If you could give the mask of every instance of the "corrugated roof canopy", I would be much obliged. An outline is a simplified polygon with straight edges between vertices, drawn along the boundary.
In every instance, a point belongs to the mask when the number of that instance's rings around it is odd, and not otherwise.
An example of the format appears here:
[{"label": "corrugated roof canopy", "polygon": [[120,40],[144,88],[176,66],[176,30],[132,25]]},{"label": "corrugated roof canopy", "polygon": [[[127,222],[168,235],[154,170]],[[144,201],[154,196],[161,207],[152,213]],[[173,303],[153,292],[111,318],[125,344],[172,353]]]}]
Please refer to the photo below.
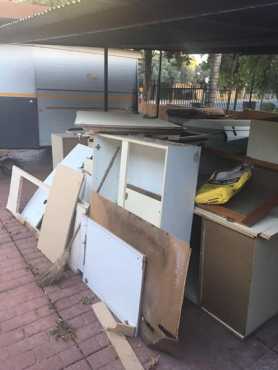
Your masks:
[{"label": "corrugated roof canopy", "polygon": [[256,0],[80,0],[68,5],[4,26],[0,27],[0,43],[39,43],[102,47],[168,49],[182,50],[193,53],[212,52],[278,53],[278,1]]}]

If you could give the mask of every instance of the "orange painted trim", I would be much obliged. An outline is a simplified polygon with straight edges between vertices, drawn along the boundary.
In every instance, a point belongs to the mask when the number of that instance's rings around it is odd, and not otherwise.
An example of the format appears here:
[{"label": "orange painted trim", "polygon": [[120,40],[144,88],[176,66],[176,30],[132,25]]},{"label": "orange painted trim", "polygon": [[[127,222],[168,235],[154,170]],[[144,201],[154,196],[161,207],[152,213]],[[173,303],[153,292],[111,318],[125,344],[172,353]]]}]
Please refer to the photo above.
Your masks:
[{"label": "orange painted trim", "polygon": [[[43,99],[62,100],[69,100],[74,101],[72,100],[93,101],[97,100],[101,101],[105,98],[103,96],[100,92],[100,95],[75,95],[70,95],[62,94],[64,95],[45,93],[29,93],[25,92],[21,93],[17,92],[13,93],[14,92],[0,92],[0,97],[12,97],[39,98]],[[131,94],[128,94],[124,95],[111,95],[109,96],[109,100],[113,101],[118,100],[129,100],[133,99],[133,95]]]},{"label": "orange painted trim", "polygon": [[23,92],[25,93],[14,92],[16,93],[8,92],[0,92],[0,97],[22,97],[31,98],[35,98],[38,96],[34,93],[29,93]]},{"label": "orange painted trim", "polygon": [[[65,100],[84,100],[88,101],[95,100],[103,100],[104,98],[102,94],[98,95],[93,95],[95,94],[89,95],[68,95],[62,94],[64,95],[44,93],[39,93],[38,92],[37,97],[42,99]],[[114,100],[128,100],[133,98],[133,94],[127,94],[125,95],[111,95],[110,94],[109,99]]]}]

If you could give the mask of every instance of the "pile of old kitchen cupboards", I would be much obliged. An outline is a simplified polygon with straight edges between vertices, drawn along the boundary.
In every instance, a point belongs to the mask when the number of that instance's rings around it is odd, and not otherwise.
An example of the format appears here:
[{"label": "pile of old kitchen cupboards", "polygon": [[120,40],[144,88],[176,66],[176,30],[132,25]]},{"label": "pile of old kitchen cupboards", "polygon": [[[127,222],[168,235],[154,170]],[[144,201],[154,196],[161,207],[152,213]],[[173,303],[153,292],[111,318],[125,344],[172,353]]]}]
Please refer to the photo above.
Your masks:
[{"label": "pile of old kitchen cupboards", "polygon": [[[81,273],[84,281],[103,302],[94,309],[105,328],[114,326],[116,331],[131,335],[140,334],[147,343],[163,348],[170,342],[177,341],[186,286],[188,296],[192,276],[196,278],[201,297],[197,302],[209,313],[239,336],[245,337],[278,312],[278,296],[276,287],[278,255],[277,245],[278,227],[277,185],[278,181],[277,146],[278,125],[266,119],[251,117],[246,124],[251,127],[246,158],[254,165],[252,180],[231,202],[223,207],[214,206],[194,207],[197,180],[207,181],[210,173],[222,167],[224,158],[226,168],[232,168],[238,160],[237,156],[222,155],[219,150],[204,150],[200,161],[200,143],[206,135],[185,133],[180,126],[157,120],[147,120],[139,116],[126,113],[78,112],[75,122],[94,138],[92,147],[79,144],[65,156],[46,179],[42,182],[18,168],[13,169],[10,191],[7,207],[16,217],[36,230],[39,235],[38,247],[54,265],[69,254],[67,261],[73,270]],[[26,180],[32,182],[38,189],[22,210],[20,204],[22,184]],[[108,334],[116,347],[125,348],[124,338],[108,330]],[[205,120],[202,124],[219,125],[219,121]],[[126,368],[137,369],[134,364],[127,364]],[[191,240],[192,219],[195,212],[192,236]],[[248,214],[249,224],[243,223]],[[187,275],[190,257],[190,271]]]},{"label": "pile of old kitchen cupboards", "polygon": [[[94,143],[92,147],[79,144],[69,153],[43,182],[17,167],[13,168],[7,209],[20,220],[35,229],[38,234],[38,249],[54,264],[64,256],[65,250],[70,250],[69,266],[76,272],[81,272],[84,281],[116,317],[118,330],[133,336],[139,333],[148,344],[162,344],[166,341],[176,341],[178,337],[187,273],[190,257],[190,249],[189,245],[200,154],[200,148],[196,145],[186,145],[159,139],[176,135],[182,130],[178,126],[164,121],[150,120],[146,121],[139,116],[119,113],[98,113],[93,116],[94,125],[90,125],[86,131],[94,131]],[[21,189],[24,180],[35,184],[38,188],[24,208],[20,210],[21,198]],[[81,126],[86,115],[91,113],[84,112],[79,117]],[[102,306],[100,315],[111,318]],[[143,137],[142,132],[152,136],[148,138]],[[105,133],[96,134],[100,130]]]}]

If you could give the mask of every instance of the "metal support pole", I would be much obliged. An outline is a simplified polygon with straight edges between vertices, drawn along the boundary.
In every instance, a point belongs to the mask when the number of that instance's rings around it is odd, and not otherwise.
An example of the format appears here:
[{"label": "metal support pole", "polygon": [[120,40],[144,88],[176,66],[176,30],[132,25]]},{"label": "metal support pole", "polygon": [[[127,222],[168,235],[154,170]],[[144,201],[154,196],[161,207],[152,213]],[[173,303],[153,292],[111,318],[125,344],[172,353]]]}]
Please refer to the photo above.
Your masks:
[{"label": "metal support pole", "polygon": [[108,48],[104,48],[104,111],[108,112]]},{"label": "metal support pole", "polygon": [[161,79],[162,61],[162,51],[160,51],[159,60],[159,68],[158,73],[157,86],[156,103],[156,118],[159,118],[160,99],[161,85]]}]

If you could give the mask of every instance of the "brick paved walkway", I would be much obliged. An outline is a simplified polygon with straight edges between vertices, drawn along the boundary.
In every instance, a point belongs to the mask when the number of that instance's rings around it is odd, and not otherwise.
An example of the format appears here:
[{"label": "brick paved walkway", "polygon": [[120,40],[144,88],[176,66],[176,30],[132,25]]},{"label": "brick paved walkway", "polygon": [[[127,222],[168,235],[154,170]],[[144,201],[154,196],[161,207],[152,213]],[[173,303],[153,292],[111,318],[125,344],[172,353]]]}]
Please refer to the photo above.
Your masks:
[{"label": "brick paved walkway", "polygon": [[[0,214],[0,370],[19,370],[23,369],[38,370],[57,370],[61,369],[76,370],[103,369],[107,370],[122,369],[122,366],[94,314],[91,308],[91,301],[96,302],[96,298],[82,282],[80,277],[69,272],[67,278],[58,285],[44,289],[39,288],[36,283],[36,275],[46,270],[49,266],[49,262],[36,247],[37,242],[34,234],[24,226],[20,224],[6,211],[2,210]],[[76,331],[76,339],[66,342],[56,339],[50,335],[50,330],[55,327],[59,317],[67,321]],[[140,341],[136,340],[133,344],[142,363],[147,366],[153,355],[151,351],[145,348]],[[87,299],[90,303],[85,305]]]}]

